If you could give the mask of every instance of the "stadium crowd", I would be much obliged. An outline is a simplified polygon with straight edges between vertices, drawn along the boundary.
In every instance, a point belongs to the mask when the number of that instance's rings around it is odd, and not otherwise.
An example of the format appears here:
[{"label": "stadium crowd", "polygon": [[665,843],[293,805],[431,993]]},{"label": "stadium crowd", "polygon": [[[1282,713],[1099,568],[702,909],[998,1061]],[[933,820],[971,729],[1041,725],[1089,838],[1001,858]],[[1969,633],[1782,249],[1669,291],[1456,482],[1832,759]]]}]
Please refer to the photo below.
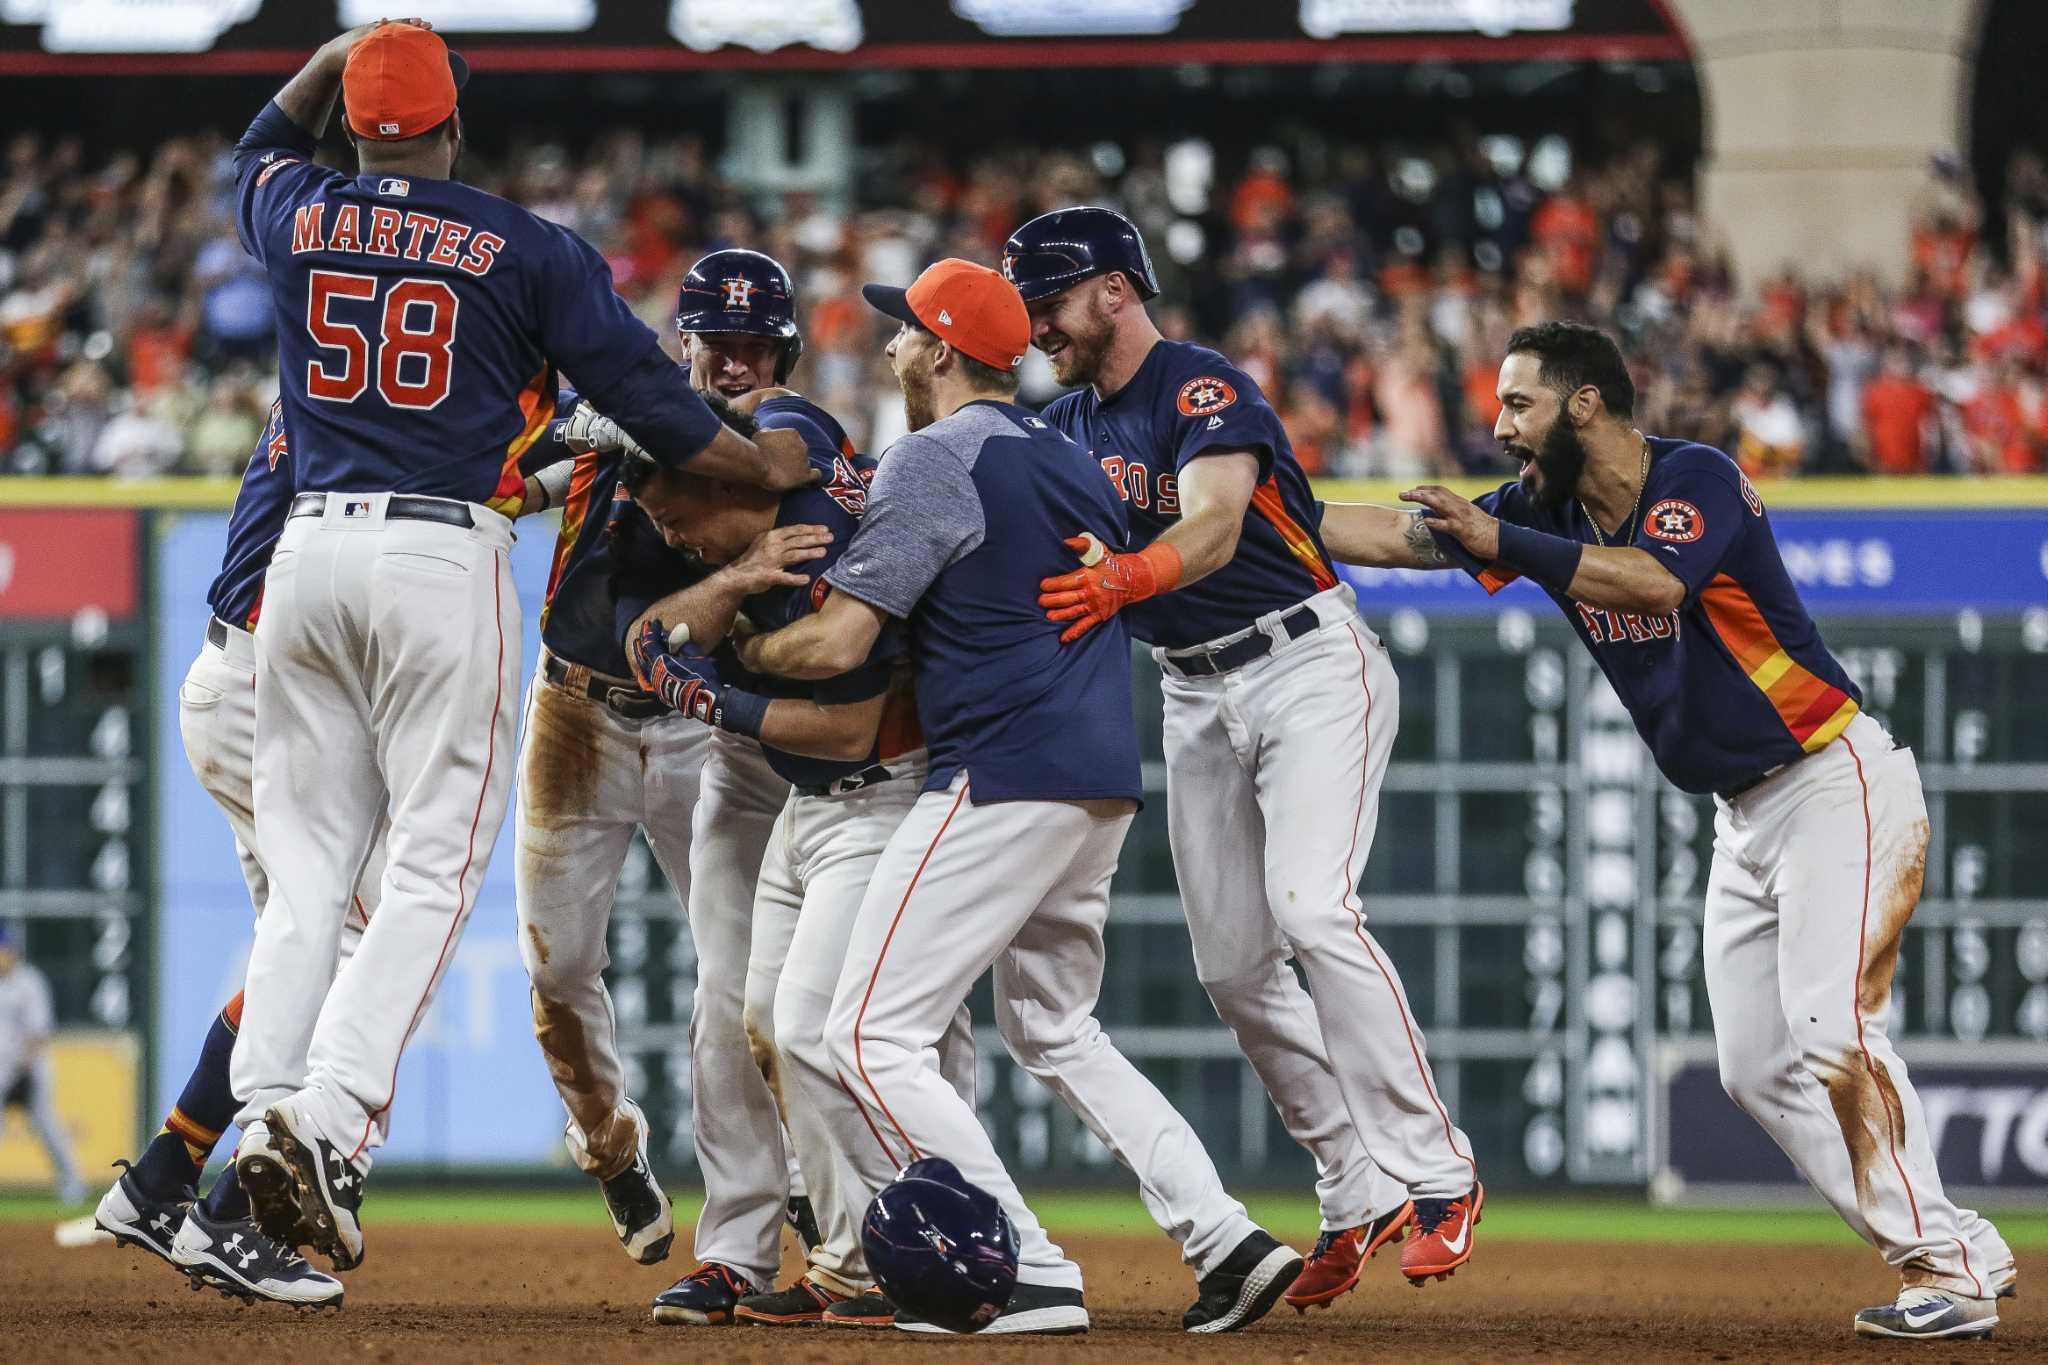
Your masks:
[{"label": "stadium crowd", "polygon": [[[1587,166],[1559,139],[1464,138],[1426,147],[1351,145],[1298,158],[1272,146],[1214,158],[1199,145],[985,150],[962,163],[921,145],[891,147],[862,172],[855,204],[794,192],[767,203],[724,179],[702,143],[614,130],[586,148],[530,148],[514,166],[471,157],[464,176],[573,228],[606,251],[621,293],[664,336],[681,273],[705,249],[755,245],[790,264],[803,299],[806,360],[798,381],[876,450],[900,429],[900,404],[879,355],[887,324],[859,301],[862,280],[908,281],[923,263],[949,253],[992,263],[1011,226],[1043,209],[1085,200],[1120,204],[1147,230],[1166,290],[1155,311],[1167,333],[1216,343],[1257,379],[1281,408],[1304,464],[1317,473],[1400,477],[1498,470],[1491,391],[1503,340],[1521,322],[1553,315],[1592,318],[1622,335],[1641,387],[1640,426],[1726,447],[1754,472],[2037,472],[2048,459],[2048,345],[2041,251],[2048,214],[2048,168],[2026,152],[2011,167],[2009,220],[1988,232],[1959,169],[1937,164],[1914,211],[1910,278],[1889,289],[1871,273],[1820,281],[1788,268],[1764,280],[1737,281],[1695,204],[1690,172],[1647,143]],[[0,470],[9,473],[238,473],[275,389],[271,305],[263,279],[234,239],[225,139],[175,136],[151,150],[88,159],[79,142],[18,133],[0,171]],[[1051,375],[1034,355],[1025,395],[1050,398]]]}]

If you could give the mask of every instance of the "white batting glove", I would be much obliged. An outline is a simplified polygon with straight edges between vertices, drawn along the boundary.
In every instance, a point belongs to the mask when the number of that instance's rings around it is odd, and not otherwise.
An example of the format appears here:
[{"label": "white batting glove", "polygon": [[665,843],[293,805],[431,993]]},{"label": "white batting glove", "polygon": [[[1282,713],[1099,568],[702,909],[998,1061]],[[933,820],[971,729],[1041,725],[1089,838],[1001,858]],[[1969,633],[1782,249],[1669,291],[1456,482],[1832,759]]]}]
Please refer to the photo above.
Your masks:
[{"label": "white batting glove", "polygon": [[630,451],[638,451],[639,447],[613,420],[600,414],[586,402],[579,402],[563,430],[563,443],[574,453]]}]

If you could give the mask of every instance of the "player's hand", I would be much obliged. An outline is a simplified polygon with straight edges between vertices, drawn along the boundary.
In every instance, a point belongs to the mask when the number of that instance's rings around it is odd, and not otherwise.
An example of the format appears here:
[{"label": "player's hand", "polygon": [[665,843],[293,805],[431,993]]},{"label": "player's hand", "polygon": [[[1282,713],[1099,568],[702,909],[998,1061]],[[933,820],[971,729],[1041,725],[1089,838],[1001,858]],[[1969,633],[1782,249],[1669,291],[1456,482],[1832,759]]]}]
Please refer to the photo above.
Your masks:
[{"label": "player's hand", "polygon": [[[1156,543],[1135,554],[1105,553],[1101,542],[1090,534],[1065,539],[1063,544],[1083,559],[1083,567],[1071,573],[1042,579],[1039,603],[1049,620],[1066,626],[1060,637],[1062,643],[1074,641],[1130,604],[1171,588],[1178,579],[1179,555],[1170,547]],[[1173,565],[1170,575],[1163,560],[1170,556]],[[1091,565],[1089,556],[1098,556]]]},{"label": "player's hand", "polygon": [[434,26],[424,18],[411,17],[395,19],[379,19],[373,22],[359,25],[337,36],[324,45],[320,55],[338,65],[344,63],[354,46],[386,22],[403,24],[429,30]]},{"label": "player's hand", "polygon": [[579,402],[562,428],[562,442],[572,453],[581,454],[596,451],[604,453],[626,450],[640,452],[640,447],[611,419],[600,414],[587,402]]},{"label": "player's hand", "polygon": [[754,414],[762,403],[774,398],[797,396],[794,390],[781,386],[771,385],[762,387],[728,400],[729,405],[736,411],[748,415]]},{"label": "player's hand", "polygon": [[1400,493],[1401,500],[1419,504],[1426,510],[1421,523],[1429,529],[1449,534],[1478,559],[1490,563],[1499,556],[1499,521],[1466,499],[1446,488],[1436,485],[1422,485]]},{"label": "player's hand", "polygon": [[819,481],[820,475],[810,459],[806,442],[802,434],[792,429],[779,428],[757,431],[752,439],[766,461],[768,468],[766,487],[771,491],[782,492],[809,486]]},{"label": "player's hand", "polygon": [[794,571],[791,566],[822,558],[833,539],[832,532],[824,526],[805,524],[773,528],[759,535],[738,558],[721,571],[749,596],[777,587],[805,587],[812,581],[807,575]]},{"label": "player's hand", "polygon": [[671,709],[703,724],[758,738],[769,702],[762,696],[725,685],[714,660],[686,641],[679,650],[668,648],[667,632],[658,620],[646,623],[634,642],[634,663],[643,676],[643,685]]}]

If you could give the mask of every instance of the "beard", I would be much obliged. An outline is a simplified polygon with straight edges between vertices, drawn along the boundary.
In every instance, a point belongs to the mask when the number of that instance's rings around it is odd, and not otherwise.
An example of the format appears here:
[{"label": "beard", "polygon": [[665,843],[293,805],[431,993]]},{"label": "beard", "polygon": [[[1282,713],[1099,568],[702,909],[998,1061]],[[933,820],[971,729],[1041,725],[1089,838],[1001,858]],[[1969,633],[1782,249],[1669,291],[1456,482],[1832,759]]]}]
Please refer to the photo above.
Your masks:
[{"label": "beard", "polygon": [[1505,448],[1508,455],[1531,467],[1521,480],[1522,489],[1546,513],[1553,516],[1560,514],[1574,495],[1586,463],[1586,451],[1576,429],[1561,413],[1537,449],[1513,442]]},{"label": "beard", "polygon": [[1087,331],[1079,333],[1049,331],[1038,343],[1040,351],[1048,355],[1056,382],[1063,387],[1070,388],[1095,382],[1113,335],[1113,324],[1099,297],[1089,299]]},{"label": "beard", "polygon": [[905,366],[898,377],[903,396],[908,431],[917,432],[936,421],[933,378],[929,363],[914,362]]}]

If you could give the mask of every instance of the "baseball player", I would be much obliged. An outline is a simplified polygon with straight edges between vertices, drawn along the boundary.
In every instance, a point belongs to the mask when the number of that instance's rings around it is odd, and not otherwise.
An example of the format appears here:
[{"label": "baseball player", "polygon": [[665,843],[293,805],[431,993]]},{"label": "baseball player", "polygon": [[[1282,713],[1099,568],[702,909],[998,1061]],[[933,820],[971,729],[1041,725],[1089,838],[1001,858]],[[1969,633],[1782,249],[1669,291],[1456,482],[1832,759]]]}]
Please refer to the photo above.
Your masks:
[{"label": "baseball player", "polygon": [[[862,663],[891,619],[909,622],[918,712],[930,759],[924,789],[882,853],[855,920],[825,1029],[825,1064],[805,1085],[833,1106],[835,1132],[864,1134],[844,1151],[863,1198],[889,1183],[904,1162],[941,1155],[1002,1202],[1019,1234],[1017,1290],[990,1333],[1085,1332],[1089,1322],[1079,1267],[1052,1244],[1009,1178],[971,1107],[927,1061],[977,977],[993,965],[998,1029],[1019,1065],[1051,1086],[1116,1156],[1138,1172],[1145,1202],[1200,1276],[1200,1298],[1182,1320],[1191,1331],[1233,1331],[1266,1313],[1299,1269],[1302,1258],[1257,1228],[1227,1193],[1192,1128],[1103,1035],[1095,1019],[1109,883],[1140,789],[1127,634],[1121,624],[1065,648],[1035,608],[1036,584],[1063,560],[1062,540],[1085,528],[1117,547],[1124,543],[1121,507],[1085,452],[1012,400],[1030,329],[1021,299],[995,271],[953,259],[929,267],[907,291],[868,285],[864,296],[903,325],[888,348],[911,430],[882,460],[859,533],[825,578],[827,598],[805,619],[739,646],[748,668],[789,677],[833,677]],[[894,1326],[920,1332],[943,1329],[899,1308]]]},{"label": "baseball player", "polygon": [[[233,1164],[223,1171],[204,1200],[196,1200],[196,1184],[214,1147],[236,1112],[228,1068],[245,1001],[239,991],[213,1019],[192,1072],[158,1134],[99,1201],[95,1222],[119,1241],[141,1246],[226,1295],[306,1306],[340,1305],[343,1286],[258,1229]],[[179,692],[180,728],[188,764],[230,822],[254,914],[262,914],[270,879],[256,844],[253,810],[255,710],[255,629],[260,616],[264,579],[293,494],[290,453],[280,403],[275,402],[243,475],[233,508],[221,570],[209,589],[207,638],[189,668]],[[379,892],[386,845],[380,832],[357,888],[340,935],[338,962],[345,963],[360,940]],[[567,465],[527,479],[523,513],[544,510],[561,493]]]},{"label": "baseball player", "polygon": [[[268,275],[277,309],[284,417],[294,439],[296,493],[265,580],[265,621],[257,636],[256,833],[272,877],[270,904],[259,921],[231,1069],[244,1132],[236,1163],[263,1230],[284,1242],[311,1242],[345,1270],[363,1255],[357,1210],[402,1051],[453,954],[509,799],[520,621],[508,580],[509,519],[525,491],[517,461],[553,415],[558,369],[658,459],[745,481],[791,486],[812,476],[794,438],[758,445],[724,428],[613,291],[602,258],[570,233],[450,178],[463,141],[455,94],[467,69],[423,23],[359,27],[327,44],[254,120],[234,152],[238,234]],[[378,913],[348,965],[335,973],[336,948],[353,887],[387,810],[391,829]],[[343,94],[362,173],[347,176],[310,159],[338,93]]]},{"label": "baseball player", "polygon": [[1823,642],[1784,568],[1761,497],[1724,452],[1691,442],[1648,438],[1630,425],[1636,392],[1618,348],[1602,331],[1576,323],[1544,323],[1515,333],[1499,374],[1497,436],[1521,476],[1473,503],[1435,485],[1402,494],[1421,511],[1333,505],[1322,518],[1325,541],[1343,561],[1418,568],[1462,567],[1492,592],[1519,575],[1535,582],[1558,603],[1632,717],[1669,782],[1716,798],[1715,848],[1705,902],[1705,970],[1723,1081],[1732,1099],[1758,1120],[1851,1227],[1881,1251],[1903,1280],[1896,1302],[1857,1313],[1858,1334],[1917,1338],[1986,1337],[1997,1321],[1996,1299],[2015,1290],[2015,1260],[1993,1225],[1944,1195],[1921,1105],[1885,1027],[1898,944],[1920,893],[1929,826],[1914,757],[1860,709],[1861,694]]},{"label": "baseball player", "polygon": [[[671,1210],[646,1158],[647,1120],[626,1093],[611,1002],[603,980],[611,897],[637,828],[684,905],[691,905],[691,830],[711,734],[639,688],[617,622],[622,568],[612,510],[628,495],[619,475],[633,441],[567,389],[549,430],[534,446],[574,457],[540,629],[543,641],[528,706],[519,766],[517,894],[520,950],[532,987],[535,1032],[567,1112],[566,1144],[577,1167],[598,1179],[617,1235],[630,1256],[643,1264],[664,1260],[674,1237]],[[731,397],[786,378],[802,352],[788,275],[774,259],[752,251],[722,250],[698,260],[681,285],[676,321],[694,388]],[[707,1190],[707,1214],[697,1224],[700,1256],[779,1264],[779,1230],[785,1214],[807,1243],[816,1240],[808,1198],[790,1194],[791,1172],[770,1169],[756,1129],[713,1102],[699,1106],[693,1135]],[[737,1022],[742,964],[727,981],[704,981],[699,994],[731,995],[729,1011],[705,1009],[692,1020],[693,1095],[760,1099],[744,1076],[754,1065]],[[746,915],[726,909],[690,921],[703,980],[746,960]],[[702,570],[667,549],[645,526],[638,528],[653,568],[625,571],[693,581]],[[815,556],[814,536],[787,541],[792,556]],[[761,583],[777,582],[780,559],[761,565]]]},{"label": "baseball player", "polygon": [[12,931],[0,924],[0,1121],[4,1121],[6,1109],[18,1106],[27,1111],[31,1125],[55,1168],[58,1199],[64,1203],[77,1203],[85,1194],[61,1120],[55,1110],[55,1088],[46,1048],[56,1021],[47,977],[23,957]]},{"label": "baseball player", "polygon": [[[787,1131],[810,1189],[820,1231],[806,1274],[784,1289],[742,1296],[731,1312],[734,1321],[771,1327],[830,1321],[833,1325],[887,1326],[895,1309],[870,1289],[858,1232],[865,1194],[844,1174],[843,1140],[830,1126],[830,1106],[814,1092],[825,1061],[825,1022],[856,912],[883,849],[924,786],[924,754],[897,629],[882,632],[866,660],[841,676],[793,686],[778,679],[747,680],[705,653],[722,642],[737,612],[758,630],[788,624],[813,610],[829,591],[818,579],[845,549],[859,523],[875,462],[838,453],[847,443],[839,424],[807,401],[778,389],[774,392],[755,409],[763,420],[788,420],[806,433],[822,482],[776,499],[682,475],[656,474],[635,495],[640,507],[711,563],[727,563],[789,526],[822,528],[831,538],[823,556],[802,564],[792,583],[743,597],[735,575],[715,574],[674,599],[638,633],[640,671],[677,710],[719,730],[758,739],[770,767],[793,785],[759,870],[744,1005],[747,1038],[767,1063]],[[939,1047],[941,1072],[968,1104],[974,1098],[974,1042],[964,1003]],[[676,1320],[703,1292],[697,1277],[687,1277],[655,1300],[656,1320]],[[687,630],[689,645],[674,653],[666,642],[670,621]]]},{"label": "baseball player", "polygon": [[[1150,643],[1163,671],[1168,817],[1174,863],[1198,971],[1209,996],[1297,1139],[1317,1158],[1324,1231],[1287,1300],[1298,1309],[1328,1303],[1355,1286],[1364,1260],[1407,1231],[1401,1270],[1414,1284],[1449,1275],[1469,1259],[1484,1196],[1469,1145],[1441,1102],[1397,971],[1366,927],[1357,887],[1368,857],[1400,708],[1393,666],[1316,539],[1312,496],[1281,423],[1254,381],[1211,349],[1163,339],[1144,311],[1158,287],[1138,229],[1110,209],[1059,210],[1024,223],[1006,244],[1003,264],[1030,306],[1034,339],[1062,383],[1081,386],[1048,406],[1045,419],[1093,453],[1121,497],[1138,548],[1047,579],[1043,603],[1073,641],[1123,611],[1134,636]],[[1299,960],[1310,990],[1297,983],[1288,957]]]}]

